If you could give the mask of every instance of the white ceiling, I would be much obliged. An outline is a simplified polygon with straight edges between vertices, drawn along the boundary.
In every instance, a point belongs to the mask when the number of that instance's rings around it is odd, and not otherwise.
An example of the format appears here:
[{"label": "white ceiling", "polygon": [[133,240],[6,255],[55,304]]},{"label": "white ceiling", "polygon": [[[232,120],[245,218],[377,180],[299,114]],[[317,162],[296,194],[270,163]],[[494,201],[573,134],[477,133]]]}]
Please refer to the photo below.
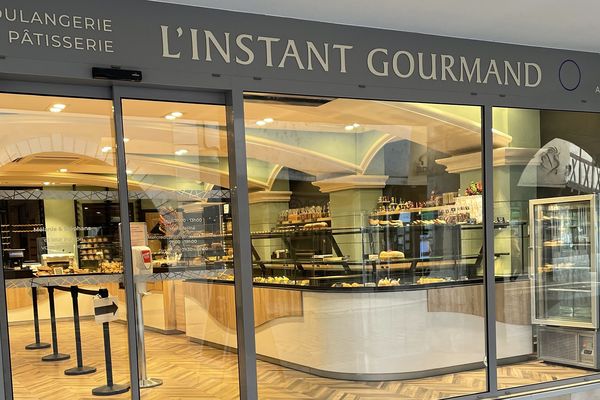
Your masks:
[{"label": "white ceiling", "polygon": [[303,0],[155,0],[165,2],[191,5],[336,23],[442,35],[510,43],[595,52],[600,52],[600,25],[597,20],[600,13],[600,0],[503,0],[499,1],[461,0]]}]

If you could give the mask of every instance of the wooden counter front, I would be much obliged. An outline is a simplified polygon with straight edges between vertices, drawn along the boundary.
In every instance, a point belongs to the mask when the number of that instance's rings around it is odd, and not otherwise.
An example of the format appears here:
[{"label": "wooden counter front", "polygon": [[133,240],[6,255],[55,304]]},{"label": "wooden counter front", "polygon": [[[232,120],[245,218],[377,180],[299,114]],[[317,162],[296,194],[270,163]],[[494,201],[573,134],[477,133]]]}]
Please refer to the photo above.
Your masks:
[{"label": "wooden counter front", "polygon": [[[462,313],[485,317],[485,302],[483,285],[467,285],[448,288],[428,289],[428,312],[443,312]],[[531,325],[531,289],[529,279],[506,283],[496,283],[496,321],[504,323],[518,325]]]},{"label": "wooden counter front", "polygon": [[[227,328],[232,330],[236,330],[236,318],[234,284],[214,284],[202,282],[184,282],[184,296],[195,299],[214,319]],[[254,314],[255,326],[257,327],[277,318],[299,316],[303,316],[302,291],[285,290],[274,288],[263,288],[255,287],[253,291],[254,297]]]}]

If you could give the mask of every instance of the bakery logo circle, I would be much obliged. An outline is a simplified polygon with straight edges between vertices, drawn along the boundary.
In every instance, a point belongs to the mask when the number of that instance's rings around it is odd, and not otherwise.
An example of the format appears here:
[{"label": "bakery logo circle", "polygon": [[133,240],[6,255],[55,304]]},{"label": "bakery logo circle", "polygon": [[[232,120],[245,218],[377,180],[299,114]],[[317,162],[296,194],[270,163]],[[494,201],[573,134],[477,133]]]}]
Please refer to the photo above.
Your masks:
[{"label": "bakery logo circle", "polygon": [[568,91],[573,91],[578,88],[581,82],[581,69],[575,61],[571,59],[568,59],[563,61],[560,65],[558,73],[560,83],[563,88]]}]

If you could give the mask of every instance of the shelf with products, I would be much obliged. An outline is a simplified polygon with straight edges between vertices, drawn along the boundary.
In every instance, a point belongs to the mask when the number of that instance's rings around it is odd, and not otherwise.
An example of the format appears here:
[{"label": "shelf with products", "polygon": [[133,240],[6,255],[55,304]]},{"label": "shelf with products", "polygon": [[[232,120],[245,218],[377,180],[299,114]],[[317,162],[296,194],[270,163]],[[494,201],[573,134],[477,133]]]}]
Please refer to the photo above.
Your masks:
[{"label": "shelf with products", "polygon": [[299,225],[308,223],[329,222],[331,221],[330,207],[330,203],[325,203],[325,204],[309,206],[298,208],[287,209],[280,212],[277,222],[278,225]]},{"label": "shelf with products", "polygon": [[99,235],[93,236],[89,235],[78,237],[77,240],[78,264],[80,269],[89,270],[97,270],[111,272],[117,272],[122,269],[120,258],[120,243],[114,241],[112,237]]},{"label": "shelf with products", "polygon": [[1,240],[3,248],[8,249],[13,247],[25,248],[25,257],[29,260],[36,260],[38,256],[37,240],[45,235],[45,225],[40,223],[30,223],[26,224],[0,224]]}]

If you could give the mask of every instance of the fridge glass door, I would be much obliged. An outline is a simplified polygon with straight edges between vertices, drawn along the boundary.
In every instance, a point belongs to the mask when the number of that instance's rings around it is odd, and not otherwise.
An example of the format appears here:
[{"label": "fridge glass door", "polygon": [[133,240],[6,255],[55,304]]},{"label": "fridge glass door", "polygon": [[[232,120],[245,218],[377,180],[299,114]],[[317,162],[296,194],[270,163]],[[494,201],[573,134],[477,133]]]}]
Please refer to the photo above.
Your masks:
[{"label": "fridge glass door", "polygon": [[593,234],[591,223],[591,201],[573,201],[571,202],[555,203],[534,205],[534,237],[535,311],[537,320],[552,322],[556,324],[575,325],[579,323],[592,324],[592,268],[591,257]]}]

